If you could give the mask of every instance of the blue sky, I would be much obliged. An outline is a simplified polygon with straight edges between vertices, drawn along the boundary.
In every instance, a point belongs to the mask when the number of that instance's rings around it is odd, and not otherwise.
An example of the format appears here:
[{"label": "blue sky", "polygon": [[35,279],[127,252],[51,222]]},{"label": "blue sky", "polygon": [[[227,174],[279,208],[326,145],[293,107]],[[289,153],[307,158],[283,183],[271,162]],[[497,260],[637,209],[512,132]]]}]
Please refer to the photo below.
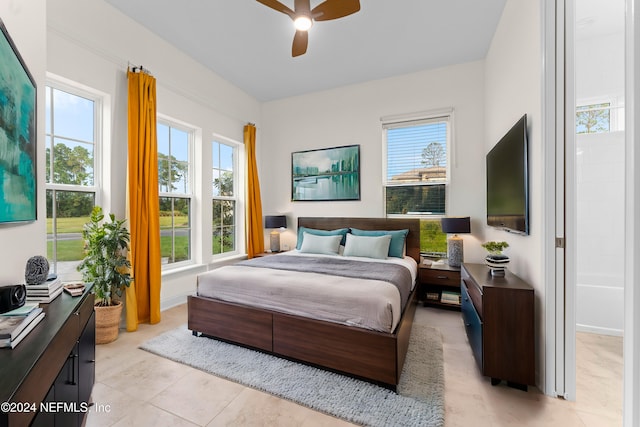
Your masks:
[{"label": "blue sky", "polygon": [[404,172],[411,170],[425,167],[422,163],[422,152],[425,147],[432,142],[437,142],[441,144],[446,151],[446,142],[447,122],[437,122],[422,125],[393,128],[387,129],[387,153],[388,159],[387,163],[391,165],[387,170],[387,179]]}]

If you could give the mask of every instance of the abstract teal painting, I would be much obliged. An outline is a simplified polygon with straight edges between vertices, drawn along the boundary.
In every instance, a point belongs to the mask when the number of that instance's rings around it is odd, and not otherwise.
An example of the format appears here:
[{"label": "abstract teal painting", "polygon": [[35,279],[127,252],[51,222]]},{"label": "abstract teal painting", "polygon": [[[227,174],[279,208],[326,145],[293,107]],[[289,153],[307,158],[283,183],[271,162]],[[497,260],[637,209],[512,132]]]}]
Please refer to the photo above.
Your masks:
[{"label": "abstract teal painting", "polygon": [[360,200],[360,174],[359,145],[346,146],[304,151],[292,153],[292,201],[326,201],[349,200]]},{"label": "abstract teal painting", "polygon": [[35,221],[37,208],[36,181],[36,85],[7,31],[4,24],[0,19],[0,27],[2,34],[0,38],[0,223],[11,222]]}]

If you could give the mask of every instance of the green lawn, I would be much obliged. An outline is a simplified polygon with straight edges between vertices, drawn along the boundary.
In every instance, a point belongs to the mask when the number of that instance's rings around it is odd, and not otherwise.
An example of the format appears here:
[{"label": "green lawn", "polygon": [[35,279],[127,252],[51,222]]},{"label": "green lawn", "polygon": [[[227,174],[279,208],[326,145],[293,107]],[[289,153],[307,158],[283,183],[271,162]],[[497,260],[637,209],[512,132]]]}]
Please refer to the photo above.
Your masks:
[{"label": "green lawn", "polygon": [[[421,250],[425,251],[446,253],[447,249],[446,234],[442,233],[440,229],[439,220],[421,220]],[[59,240],[57,246],[57,261],[71,261],[83,259],[84,255],[82,238],[74,240]],[[83,224],[89,221],[87,216],[77,218],[59,218],[57,222],[59,234],[81,232]],[[189,258],[189,238],[185,236],[175,237],[175,260],[169,262],[179,262]],[[171,258],[171,250],[172,242],[170,236],[161,237],[161,256]],[[160,217],[160,228],[169,228],[171,224],[171,217]],[[222,253],[219,239],[214,239],[212,250],[214,254]],[[188,224],[187,216],[175,217],[177,223]],[[224,248],[225,252],[233,249],[233,242],[225,241]],[[52,242],[47,242],[48,256],[52,258]],[[47,219],[47,232],[51,233],[51,219]]]},{"label": "green lawn", "polygon": [[[57,218],[57,234],[70,233],[77,233],[82,232],[83,225],[89,221],[89,217],[76,217],[72,218]],[[47,233],[51,234],[53,229],[52,226],[53,222],[51,218],[47,218]]]},{"label": "green lawn", "polygon": [[[84,258],[84,248],[83,250],[84,243],[82,239],[76,240],[62,240],[58,241],[57,246],[57,261],[73,261],[80,260]],[[53,242],[48,240],[47,245],[47,252],[48,258],[53,259]]]},{"label": "green lawn", "polygon": [[[81,238],[73,240],[58,240],[57,245],[57,261],[70,261],[81,260],[84,256],[84,243]],[[74,218],[57,218],[57,234],[74,233],[82,233],[83,225],[89,221],[89,217],[78,217]],[[188,259],[189,253],[189,240],[187,236],[175,238],[176,251],[175,258],[172,262],[176,262]],[[171,257],[171,237],[161,237],[161,253],[163,257]],[[162,216],[159,220],[161,228],[171,228],[171,217]],[[175,222],[176,226],[188,224],[188,216],[175,216]],[[49,241],[47,244],[47,253],[49,258],[53,259],[53,242]],[[47,218],[47,233],[51,235],[53,222],[51,218]]]},{"label": "green lawn", "polygon": [[420,220],[420,226],[421,230],[420,235],[421,246],[421,251],[426,252],[447,252],[447,235],[441,231],[440,220]]},{"label": "green lawn", "polygon": [[[89,217],[76,217],[72,218],[57,218],[57,234],[82,232],[83,225],[89,221]],[[162,216],[159,218],[160,228],[167,228],[171,227],[171,217],[167,216]],[[188,218],[185,214],[184,216],[175,216],[175,226],[184,226],[188,225]],[[52,224],[53,222],[51,218],[47,218],[47,233],[52,234]]]},{"label": "green lawn", "polygon": [[172,255],[172,241],[171,236],[165,236],[161,238],[161,256],[164,258],[169,258],[170,263],[183,261],[189,259],[189,238],[186,236],[181,236],[175,237],[175,259],[171,259]]}]

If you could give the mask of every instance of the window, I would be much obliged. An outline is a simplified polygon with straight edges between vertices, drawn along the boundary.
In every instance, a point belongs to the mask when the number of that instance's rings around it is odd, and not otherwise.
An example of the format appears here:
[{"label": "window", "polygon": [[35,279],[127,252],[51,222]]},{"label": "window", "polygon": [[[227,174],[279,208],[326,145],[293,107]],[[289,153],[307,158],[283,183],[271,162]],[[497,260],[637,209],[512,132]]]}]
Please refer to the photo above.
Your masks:
[{"label": "window", "polygon": [[47,255],[51,270],[65,280],[76,280],[82,278],[75,268],[84,256],[82,234],[82,225],[88,221],[92,208],[97,202],[100,179],[98,172],[97,160],[100,143],[100,133],[102,97],[63,83],[49,82],[45,89],[45,144],[46,162],[45,179],[47,230]]},{"label": "window", "polygon": [[413,120],[400,120],[383,122],[383,130],[386,159],[386,174],[384,180],[385,202],[385,211],[387,216],[413,216],[421,219],[421,250],[425,252],[446,253],[446,235],[441,231],[439,218],[446,214],[446,187],[449,179],[450,113]]},{"label": "window", "polygon": [[237,167],[238,149],[236,144],[214,140],[212,144],[212,250],[213,256],[236,251],[238,192],[238,184]]},{"label": "window", "polygon": [[576,134],[587,133],[596,133],[611,132],[611,104],[610,102],[595,104],[578,106],[576,109]]},{"label": "window", "polygon": [[191,240],[192,206],[191,154],[194,137],[194,131],[166,120],[158,120],[157,127],[158,159],[158,170],[161,254],[163,266],[191,260],[192,256]]}]

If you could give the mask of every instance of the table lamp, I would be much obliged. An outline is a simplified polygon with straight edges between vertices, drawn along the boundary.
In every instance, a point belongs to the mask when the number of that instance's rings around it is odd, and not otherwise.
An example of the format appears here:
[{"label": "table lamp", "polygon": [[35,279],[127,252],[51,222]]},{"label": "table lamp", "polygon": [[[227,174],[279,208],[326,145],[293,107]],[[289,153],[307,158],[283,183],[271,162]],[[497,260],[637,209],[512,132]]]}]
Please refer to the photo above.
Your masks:
[{"label": "table lamp", "polygon": [[265,229],[273,229],[270,234],[270,248],[271,252],[280,252],[280,232],[286,229],[286,215],[277,215],[275,216],[265,216]]},{"label": "table lamp", "polygon": [[441,219],[441,227],[443,232],[449,234],[453,234],[453,237],[448,238],[447,243],[448,264],[452,267],[460,267],[463,260],[463,239],[456,234],[470,233],[470,217],[446,217]]}]

